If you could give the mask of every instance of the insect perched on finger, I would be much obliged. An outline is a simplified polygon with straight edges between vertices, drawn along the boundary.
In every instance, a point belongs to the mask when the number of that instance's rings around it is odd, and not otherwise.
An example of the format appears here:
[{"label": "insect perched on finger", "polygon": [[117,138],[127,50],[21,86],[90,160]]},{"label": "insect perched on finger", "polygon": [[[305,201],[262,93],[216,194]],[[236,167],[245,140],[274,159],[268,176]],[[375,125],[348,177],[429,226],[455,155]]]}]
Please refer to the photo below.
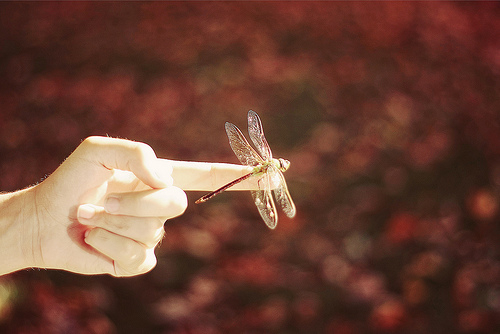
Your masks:
[{"label": "insect perched on finger", "polygon": [[232,181],[216,190],[205,195],[196,201],[197,204],[202,203],[208,200],[233,186],[243,181],[252,177],[258,178],[258,183],[259,190],[255,190],[251,191],[255,203],[263,220],[269,228],[273,229],[277,226],[278,217],[275,202],[272,195],[272,191],[276,200],[282,208],[286,215],[291,218],[295,216],[296,212],[296,208],[288,190],[283,173],[290,167],[290,162],[282,158],[273,158],[271,150],[267,141],[264,135],[262,124],[260,119],[256,112],[250,110],[248,113],[248,130],[250,138],[259,153],[254,150],[240,130],[232,123],[226,122],[225,127],[229,140],[232,149],[242,164],[254,167],[251,172],[239,178]]}]

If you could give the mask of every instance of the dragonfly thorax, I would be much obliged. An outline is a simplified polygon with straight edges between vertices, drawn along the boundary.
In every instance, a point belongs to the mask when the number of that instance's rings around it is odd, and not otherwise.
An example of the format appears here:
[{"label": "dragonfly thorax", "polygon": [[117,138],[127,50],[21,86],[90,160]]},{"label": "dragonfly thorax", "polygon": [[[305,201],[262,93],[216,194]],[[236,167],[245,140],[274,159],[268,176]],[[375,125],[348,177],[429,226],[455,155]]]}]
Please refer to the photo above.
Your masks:
[{"label": "dragonfly thorax", "polygon": [[289,168],[290,164],[291,163],[287,160],[282,158],[277,158],[279,159],[273,159],[273,161],[275,165],[280,171],[284,172]]}]

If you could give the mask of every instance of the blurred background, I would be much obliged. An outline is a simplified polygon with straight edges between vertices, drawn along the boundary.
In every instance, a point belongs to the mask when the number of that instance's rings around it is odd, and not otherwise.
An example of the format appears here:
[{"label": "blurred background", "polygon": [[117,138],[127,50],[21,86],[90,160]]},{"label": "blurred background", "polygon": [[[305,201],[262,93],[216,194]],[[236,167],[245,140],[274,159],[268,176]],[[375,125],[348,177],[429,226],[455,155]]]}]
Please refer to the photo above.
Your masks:
[{"label": "blurred background", "polygon": [[202,193],[188,192],[189,206],[184,215],[165,223],[166,237],[157,251],[158,265],[152,272],[138,277],[117,279],[107,276],[82,276],[60,271],[28,270],[0,277],[0,333],[500,333],[500,252],[499,239],[500,163],[500,5],[495,2],[355,2],[174,2],[164,3],[112,2],[0,3],[0,190],[12,191],[40,181],[51,172],[89,135],[107,135],[147,142],[160,157],[182,160],[239,163],[228,145],[223,122],[230,121],[246,132],[246,114],[250,108],[258,112],[274,154],[292,161],[286,177],[299,214],[292,220],[281,214],[276,231],[264,226],[248,192],[230,192],[199,206],[193,203]]}]

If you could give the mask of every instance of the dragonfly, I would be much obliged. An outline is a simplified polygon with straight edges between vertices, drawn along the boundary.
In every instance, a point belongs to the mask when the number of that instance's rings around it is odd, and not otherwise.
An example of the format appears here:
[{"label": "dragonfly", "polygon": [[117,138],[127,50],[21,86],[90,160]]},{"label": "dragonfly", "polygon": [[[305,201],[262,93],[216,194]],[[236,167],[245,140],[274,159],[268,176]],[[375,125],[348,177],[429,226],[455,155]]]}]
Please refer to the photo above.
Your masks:
[{"label": "dragonfly", "polygon": [[288,190],[283,173],[290,167],[290,162],[282,158],[273,158],[270,147],[264,135],[262,124],[259,115],[254,111],[250,110],[248,113],[248,132],[251,140],[256,147],[257,151],[250,145],[241,131],[233,123],[225,122],[225,128],[229,141],[231,147],[237,157],[243,165],[252,166],[253,170],[249,173],[228,183],[214,191],[209,193],[198,199],[195,203],[203,203],[233,186],[243,181],[252,177],[258,178],[257,182],[259,190],[252,190],[251,193],[255,203],[262,218],[268,227],[273,230],[276,226],[278,221],[278,217],[275,202],[273,199],[272,193],[286,215],[292,219],[296,213],[296,208]]}]

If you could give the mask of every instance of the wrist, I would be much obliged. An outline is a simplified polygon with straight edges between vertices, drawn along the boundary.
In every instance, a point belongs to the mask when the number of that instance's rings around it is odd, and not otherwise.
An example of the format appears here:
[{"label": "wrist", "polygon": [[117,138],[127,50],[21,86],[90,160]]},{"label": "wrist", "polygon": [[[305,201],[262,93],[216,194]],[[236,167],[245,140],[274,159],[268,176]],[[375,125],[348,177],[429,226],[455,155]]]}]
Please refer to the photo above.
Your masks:
[{"label": "wrist", "polygon": [[33,239],[34,233],[37,228],[35,221],[34,195],[33,188],[26,189],[10,193],[6,193],[0,194],[0,252],[2,259],[0,266],[0,275],[9,273],[34,266],[34,258]]}]

